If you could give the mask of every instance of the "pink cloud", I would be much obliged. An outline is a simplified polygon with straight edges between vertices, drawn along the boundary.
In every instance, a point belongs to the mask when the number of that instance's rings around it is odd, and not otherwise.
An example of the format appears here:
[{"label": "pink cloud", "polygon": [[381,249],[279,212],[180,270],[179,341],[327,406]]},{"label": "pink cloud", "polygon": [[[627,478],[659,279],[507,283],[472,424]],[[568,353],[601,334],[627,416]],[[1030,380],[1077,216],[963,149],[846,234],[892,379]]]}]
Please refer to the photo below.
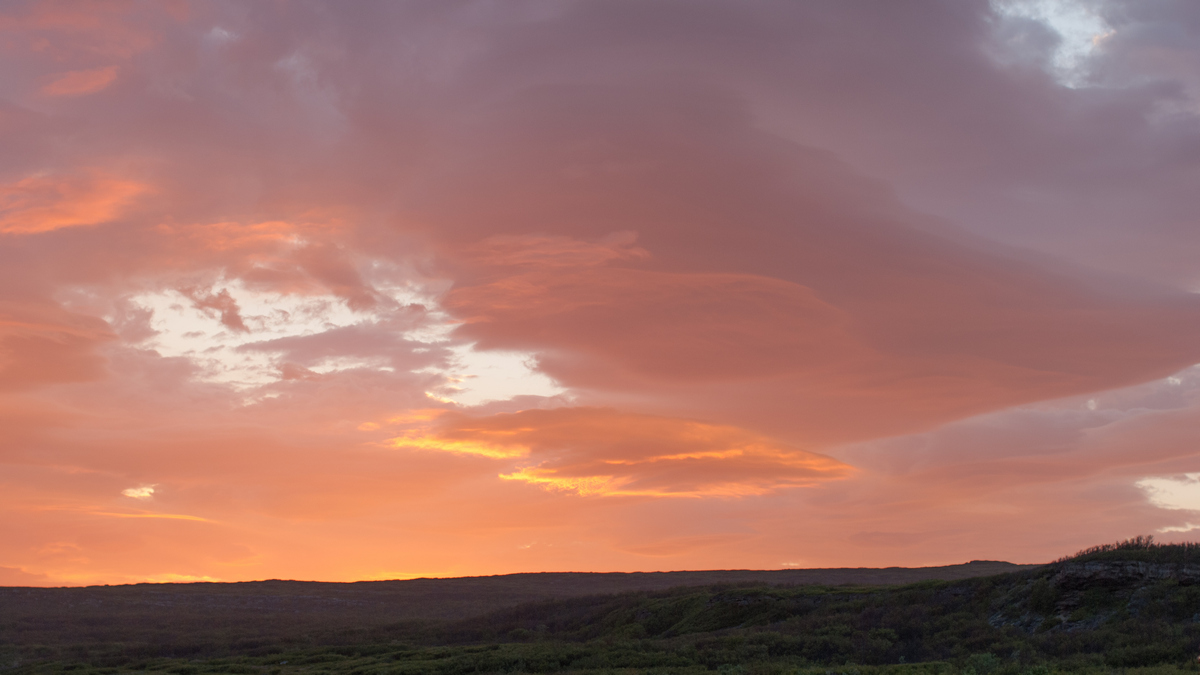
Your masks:
[{"label": "pink cloud", "polygon": [[88,316],[74,315],[47,304],[20,303],[0,302],[0,389],[20,389],[47,383],[98,379],[105,374],[103,357],[98,353],[98,347],[115,337],[104,322]]},{"label": "pink cloud", "polygon": [[42,88],[41,93],[47,96],[80,96],[94,93],[105,89],[116,79],[117,69],[114,65],[103,68],[88,70],[71,71],[58,76]]},{"label": "pink cloud", "polygon": [[[1030,257],[929,233],[937,224],[818,151],[800,147],[764,146],[745,120],[735,116],[696,121],[673,95],[634,89],[615,99],[576,88],[554,88],[513,104],[517,111],[489,122],[502,144],[490,151],[510,162],[505,172],[486,171],[488,153],[477,149],[451,183],[476,199],[435,202],[424,216],[441,236],[471,250],[488,244],[472,241],[472,225],[505,232],[533,226],[537,265],[526,262],[514,250],[517,235],[507,235],[507,266],[493,254],[482,258],[490,266],[465,273],[444,302],[464,323],[458,333],[486,348],[533,350],[544,372],[611,405],[636,400],[668,415],[700,410],[736,424],[768,425],[773,430],[826,441],[910,431],[1006,406],[1128,384],[1169,374],[1197,359],[1188,337],[1200,326],[1200,308],[1191,296],[1168,289],[1148,290],[1137,300],[1104,292],[1111,282],[1083,273],[1055,270]],[[582,247],[609,233],[612,222],[636,230],[643,255],[635,259],[597,258],[584,262],[567,248],[559,268],[546,266],[548,236]],[[684,144],[668,132],[691,124],[697,136],[721,143]],[[585,146],[560,142],[577,134],[600,140]],[[510,160],[521,155],[534,157],[525,169]],[[685,100],[721,104],[689,91]],[[473,211],[472,204],[487,204],[487,213]],[[788,416],[780,402],[800,413]]]}]

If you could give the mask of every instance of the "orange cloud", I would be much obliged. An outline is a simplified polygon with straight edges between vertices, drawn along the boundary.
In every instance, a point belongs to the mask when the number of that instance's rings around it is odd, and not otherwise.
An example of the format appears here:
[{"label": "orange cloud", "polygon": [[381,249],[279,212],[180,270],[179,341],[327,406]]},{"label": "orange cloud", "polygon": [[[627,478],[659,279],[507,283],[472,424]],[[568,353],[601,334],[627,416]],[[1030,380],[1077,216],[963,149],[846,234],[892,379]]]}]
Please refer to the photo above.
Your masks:
[{"label": "orange cloud", "polygon": [[635,414],[600,408],[558,408],[474,418],[458,414],[443,415],[437,425],[390,440],[394,446],[477,455],[497,459],[519,459],[516,468],[500,477],[584,496],[705,497],[759,495],[786,488],[807,487],[850,476],[852,468],[829,457],[785,445],[742,429],[681,419]]},{"label": "orange cloud", "polygon": [[57,97],[67,97],[80,96],[97,92],[106,88],[114,81],[117,75],[117,69],[115,65],[102,68],[67,72],[57,77],[41,89],[42,95]]},{"label": "orange cloud", "polygon": [[423,450],[433,450],[458,454],[473,455],[496,459],[504,459],[527,456],[529,452],[528,448],[519,444],[501,443],[473,440],[459,440],[425,436],[422,432],[410,432],[409,434],[391,439],[390,443],[396,447]]},{"label": "orange cloud", "polygon": [[114,177],[97,172],[69,176],[40,175],[28,177],[12,184],[0,185],[0,233],[29,234],[48,232],[64,228],[102,224],[116,219],[132,204],[135,198],[148,190],[148,186],[143,183]]},{"label": "orange cloud", "polygon": [[197,516],[181,514],[143,512],[118,512],[98,510],[94,508],[73,506],[44,506],[35,509],[41,511],[54,511],[78,513],[90,516],[96,516],[116,518],[151,519],[181,520],[188,521],[210,523],[215,522],[209,519]]}]

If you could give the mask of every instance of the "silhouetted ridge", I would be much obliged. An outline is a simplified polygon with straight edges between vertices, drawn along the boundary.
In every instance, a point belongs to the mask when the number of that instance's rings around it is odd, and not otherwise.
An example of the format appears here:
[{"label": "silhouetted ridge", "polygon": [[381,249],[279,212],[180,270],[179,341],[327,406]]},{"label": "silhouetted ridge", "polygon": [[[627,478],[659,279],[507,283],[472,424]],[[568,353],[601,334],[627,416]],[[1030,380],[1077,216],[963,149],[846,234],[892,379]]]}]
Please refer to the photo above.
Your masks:
[{"label": "silhouetted ridge", "polygon": [[1054,563],[1118,560],[1168,564],[1200,564],[1200,542],[1189,542],[1166,544],[1155,543],[1151,535],[1139,535],[1139,536],[1110,544],[1094,546],[1080,551],[1073,555],[1058,559]]}]

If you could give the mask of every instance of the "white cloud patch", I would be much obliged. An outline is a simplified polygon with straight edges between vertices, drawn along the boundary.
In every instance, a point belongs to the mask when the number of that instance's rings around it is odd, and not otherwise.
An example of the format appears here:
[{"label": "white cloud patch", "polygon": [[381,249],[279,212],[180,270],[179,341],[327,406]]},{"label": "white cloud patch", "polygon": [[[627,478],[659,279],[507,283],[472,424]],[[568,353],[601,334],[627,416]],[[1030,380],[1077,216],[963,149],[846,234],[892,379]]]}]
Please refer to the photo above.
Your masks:
[{"label": "white cloud patch", "polygon": [[[132,305],[150,313],[149,326],[154,333],[139,344],[166,357],[186,358],[198,367],[197,380],[230,385],[244,392],[280,381],[284,352],[260,347],[265,343],[286,338],[308,337],[350,327],[379,328],[392,317],[396,309],[417,303],[428,309],[426,319],[397,336],[414,344],[413,353],[449,348],[453,356],[449,365],[423,368],[417,372],[441,374],[447,383],[430,394],[435,399],[467,406],[524,395],[555,396],[565,391],[533,366],[533,353],[477,350],[470,344],[453,345],[452,332],[456,324],[438,306],[436,294],[412,285],[375,285],[375,290],[393,302],[365,311],[354,311],[338,296],[291,294],[252,290],[236,279],[218,283],[207,289],[168,289],[142,293],[129,298]],[[394,373],[392,354],[350,355],[332,353],[304,366],[310,371],[323,375],[359,368]]]},{"label": "white cloud patch", "polygon": [[151,499],[155,492],[154,486],[140,486],[142,487],[127,488],[120,493],[124,496],[136,499],[143,500]]},{"label": "white cloud patch", "polygon": [[1200,525],[1198,525],[1188,522],[1181,526],[1170,526],[1161,528],[1156,531],[1159,533],[1165,534],[1168,533],[1186,533],[1200,529]]},{"label": "white cloud patch", "polygon": [[215,26],[204,36],[209,43],[222,44],[235,40],[238,36],[231,31],[219,26]]},{"label": "white cloud patch", "polygon": [[[156,333],[142,344],[164,356],[188,358],[200,368],[198,378],[205,381],[229,384],[241,389],[252,388],[279,380],[278,352],[240,348],[257,343],[284,338],[310,336],[341,328],[375,323],[386,317],[377,312],[354,312],[337,296],[288,294],[250,290],[236,279],[201,294],[170,289],[139,294],[130,299],[133,304],[151,312],[150,326]],[[333,355],[309,368],[315,372],[326,373],[353,368],[390,369],[387,358],[349,358],[342,355]],[[393,299],[402,304],[418,300],[406,288],[392,289]]]},{"label": "white cloud patch", "polygon": [[533,363],[533,355],[523,352],[475,350],[473,345],[463,345],[453,349],[456,358],[450,374],[453,383],[446,398],[458,404],[472,406],[490,401],[503,400],[519,395],[555,396],[565,392],[551,378],[535,370]]},{"label": "white cloud patch", "polygon": [[1112,27],[1092,8],[1091,4],[1082,0],[992,0],[992,7],[1000,17],[1033,20],[1057,34],[1058,42],[1048,64],[1052,73],[1062,85],[1073,88],[1083,86],[1085,82],[1087,61],[1102,42],[1114,33]]},{"label": "white cloud patch", "polygon": [[[1182,478],[1176,477],[1148,477],[1137,482],[1136,486],[1143,490],[1152,504],[1160,508],[1172,510],[1179,510],[1200,511],[1200,473],[1187,473]],[[1169,530],[1173,531],[1187,531],[1185,530]]]}]

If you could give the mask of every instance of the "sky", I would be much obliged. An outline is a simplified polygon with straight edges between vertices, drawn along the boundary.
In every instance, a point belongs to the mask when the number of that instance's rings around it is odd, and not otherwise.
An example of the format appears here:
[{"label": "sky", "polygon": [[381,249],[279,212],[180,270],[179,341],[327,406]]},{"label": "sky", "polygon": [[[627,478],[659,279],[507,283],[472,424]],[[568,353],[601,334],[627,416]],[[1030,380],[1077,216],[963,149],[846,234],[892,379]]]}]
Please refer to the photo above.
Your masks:
[{"label": "sky", "polygon": [[977,559],[1043,563],[1085,547],[1147,533],[1165,542],[1193,539],[1200,527],[1200,5],[1192,0],[492,0],[462,1],[8,0],[0,4],[0,585],[40,586],[282,578],[333,581],[544,572],[951,565]]}]

